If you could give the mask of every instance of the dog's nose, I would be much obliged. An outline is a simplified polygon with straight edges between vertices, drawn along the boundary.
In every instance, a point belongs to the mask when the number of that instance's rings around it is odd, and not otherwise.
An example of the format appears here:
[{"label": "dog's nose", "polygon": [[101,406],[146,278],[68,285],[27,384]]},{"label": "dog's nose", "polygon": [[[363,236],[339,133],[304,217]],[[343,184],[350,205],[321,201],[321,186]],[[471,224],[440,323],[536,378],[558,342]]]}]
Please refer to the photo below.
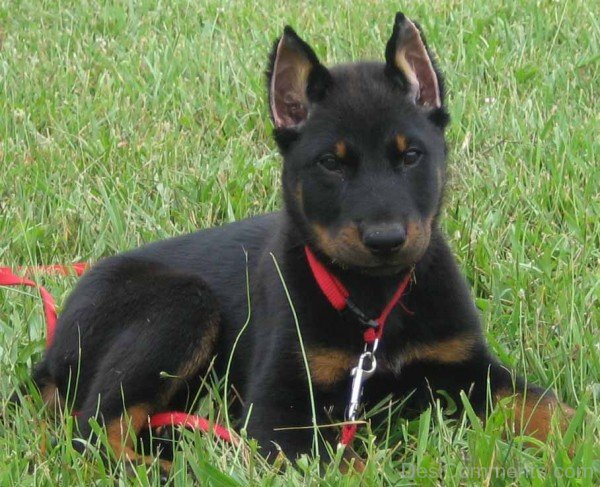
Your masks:
[{"label": "dog's nose", "polygon": [[365,246],[372,252],[381,254],[390,253],[399,249],[406,242],[406,232],[404,226],[400,224],[394,224],[392,225],[386,225],[372,226],[365,228],[362,233],[362,239]]}]

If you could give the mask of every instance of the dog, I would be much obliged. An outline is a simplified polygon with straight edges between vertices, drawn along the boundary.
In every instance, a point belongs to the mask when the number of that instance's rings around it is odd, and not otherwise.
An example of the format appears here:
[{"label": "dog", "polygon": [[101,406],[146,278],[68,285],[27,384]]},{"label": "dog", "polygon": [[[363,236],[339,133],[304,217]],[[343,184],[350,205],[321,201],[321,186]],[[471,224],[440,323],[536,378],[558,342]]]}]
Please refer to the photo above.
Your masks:
[{"label": "dog", "polygon": [[[96,417],[105,427],[111,448],[133,461],[152,461],[136,452],[126,426],[138,435],[155,412],[188,409],[209,368],[227,381],[241,399],[231,404],[231,413],[247,425],[248,436],[257,440],[263,453],[272,460],[280,451],[292,459],[311,451],[315,435],[310,426],[345,420],[350,394],[366,366],[357,365],[366,352],[374,370],[370,378],[358,381],[357,399],[367,408],[387,397],[407,399],[408,409],[418,411],[430,405],[441,389],[460,407],[463,391],[478,414],[485,418],[487,405],[510,397],[518,430],[544,441],[549,433],[552,414],[561,411],[563,428],[574,411],[560,402],[552,392],[528,383],[505,368],[489,350],[472,296],[438,225],[446,180],[445,128],[449,122],[442,76],[417,24],[398,12],[385,51],[384,62],[363,62],[324,67],[311,47],[288,26],[274,45],[266,77],[274,137],[283,159],[282,179],[284,210],[154,243],[102,260],[84,275],[68,299],[59,320],[55,340],[33,372],[33,380],[47,404],[66,403],[78,411],[79,437],[94,438],[89,420]],[[337,307],[317,276],[315,265],[328,281],[340,284],[343,303]],[[322,447],[338,440],[335,428],[321,428],[317,440]],[[372,320],[386,308],[386,324]],[[365,346],[366,329],[378,336]]]}]

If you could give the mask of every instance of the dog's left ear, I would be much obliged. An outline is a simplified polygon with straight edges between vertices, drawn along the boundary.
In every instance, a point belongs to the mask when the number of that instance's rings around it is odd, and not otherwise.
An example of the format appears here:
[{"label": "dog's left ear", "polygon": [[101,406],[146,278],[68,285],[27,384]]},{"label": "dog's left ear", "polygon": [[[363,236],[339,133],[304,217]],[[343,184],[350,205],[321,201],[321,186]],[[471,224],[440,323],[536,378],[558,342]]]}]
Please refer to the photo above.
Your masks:
[{"label": "dog's left ear", "polygon": [[416,104],[435,109],[442,108],[443,95],[441,91],[441,84],[418,27],[400,12],[396,14],[392,34],[386,46],[385,56],[386,60],[386,73],[393,79],[398,81],[406,89],[409,96]]},{"label": "dog's left ear", "polygon": [[267,73],[270,108],[271,113],[276,129],[294,129],[308,118],[311,104],[320,100],[324,95],[331,81],[331,77],[328,70],[320,63],[312,48],[297,35],[291,27],[286,26],[282,37],[275,43],[271,56],[269,68]]}]

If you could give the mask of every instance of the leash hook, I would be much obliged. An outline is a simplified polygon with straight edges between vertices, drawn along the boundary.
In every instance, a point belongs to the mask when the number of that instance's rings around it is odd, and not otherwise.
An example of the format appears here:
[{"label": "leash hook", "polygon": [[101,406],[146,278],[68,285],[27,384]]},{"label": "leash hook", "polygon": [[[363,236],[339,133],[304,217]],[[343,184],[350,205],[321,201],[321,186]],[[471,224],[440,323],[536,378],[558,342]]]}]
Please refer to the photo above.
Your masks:
[{"label": "leash hook", "polygon": [[360,404],[363,392],[364,382],[370,378],[375,373],[377,366],[377,361],[375,355],[375,351],[378,345],[378,339],[371,344],[365,344],[365,349],[359,358],[357,365],[351,370],[350,374],[352,378],[351,392],[346,417],[346,421],[355,421]]}]

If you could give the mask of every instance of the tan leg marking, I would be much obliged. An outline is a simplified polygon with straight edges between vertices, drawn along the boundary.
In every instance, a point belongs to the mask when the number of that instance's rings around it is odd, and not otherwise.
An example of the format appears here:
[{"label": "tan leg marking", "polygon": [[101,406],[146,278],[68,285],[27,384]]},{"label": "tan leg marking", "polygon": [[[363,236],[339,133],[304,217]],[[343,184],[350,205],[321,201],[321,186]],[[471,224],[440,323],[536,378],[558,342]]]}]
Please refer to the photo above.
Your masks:
[{"label": "tan leg marking", "polygon": [[178,369],[173,376],[166,379],[165,385],[160,394],[160,403],[164,405],[168,404],[178,390],[182,387],[184,387],[185,381],[197,374],[206,366],[210,363],[219,332],[220,320],[220,316],[217,313],[206,320],[206,329],[200,343],[192,350],[187,351],[185,355],[190,355]]},{"label": "tan leg marking", "polygon": [[54,416],[58,413],[63,410],[65,405],[64,400],[60,394],[58,389],[56,385],[52,383],[43,386],[40,392],[42,399],[50,414]]},{"label": "tan leg marking", "polygon": [[108,441],[114,453],[117,458],[124,457],[132,463],[142,463],[149,466],[158,461],[162,470],[168,472],[171,468],[172,462],[148,456],[141,455],[135,452],[134,447],[134,442],[131,433],[137,435],[148,422],[151,411],[150,407],[145,404],[140,404],[127,409],[127,414],[110,422],[107,426],[107,431]]},{"label": "tan leg marking", "polygon": [[355,473],[359,474],[364,472],[366,466],[364,461],[351,447],[347,446],[344,451],[342,460],[339,466],[340,472],[344,475]]},{"label": "tan leg marking", "polygon": [[559,415],[559,428],[564,433],[568,427],[569,423],[575,412],[575,410],[557,400],[551,392],[542,397],[531,391],[527,392],[526,397],[520,393],[515,394],[513,391],[507,390],[497,392],[495,398],[498,400],[508,397],[512,398],[509,406],[514,412],[514,433],[518,434],[522,433],[544,442],[546,441],[550,432],[552,418],[555,414]]},{"label": "tan leg marking", "polygon": [[200,369],[208,364],[211,358],[218,335],[220,320],[218,315],[216,316],[211,316],[206,323],[206,329],[199,345],[193,351],[189,359],[181,366],[176,375],[182,378],[189,378],[199,371]]}]

